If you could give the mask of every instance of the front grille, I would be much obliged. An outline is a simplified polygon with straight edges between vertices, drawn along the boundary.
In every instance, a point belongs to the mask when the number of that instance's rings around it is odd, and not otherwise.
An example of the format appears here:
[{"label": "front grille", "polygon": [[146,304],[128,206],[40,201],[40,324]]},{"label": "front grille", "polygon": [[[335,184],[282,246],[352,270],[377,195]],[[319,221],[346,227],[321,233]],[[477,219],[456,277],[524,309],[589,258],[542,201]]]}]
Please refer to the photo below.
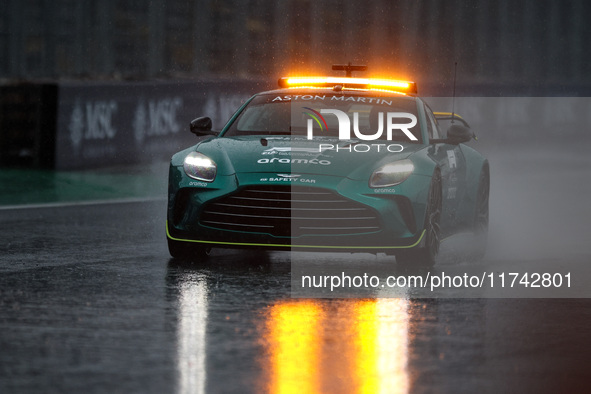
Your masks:
[{"label": "front grille", "polygon": [[294,186],[260,186],[245,188],[233,194],[206,205],[200,219],[200,224],[219,229],[255,233],[267,233],[275,236],[292,237],[303,235],[349,235],[375,232],[380,229],[379,220],[375,211],[367,206],[343,197],[328,189]]}]

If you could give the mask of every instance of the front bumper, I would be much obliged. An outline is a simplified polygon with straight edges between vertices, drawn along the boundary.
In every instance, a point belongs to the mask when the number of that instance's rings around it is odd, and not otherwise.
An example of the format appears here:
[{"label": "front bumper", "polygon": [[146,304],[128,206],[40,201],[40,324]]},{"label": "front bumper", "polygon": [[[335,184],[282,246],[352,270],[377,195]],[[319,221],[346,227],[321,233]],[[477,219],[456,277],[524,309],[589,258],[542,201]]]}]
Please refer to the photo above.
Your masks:
[{"label": "front bumper", "polygon": [[[352,252],[383,253],[392,254],[397,250],[413,248],[421,244],[425,234],[423,229],[417,236],[407,239],[401,240],[395,245],[363,245],[359,244],[355,245],[349,244],[344,238],[340,244],[324,242],[326,240],[311,239],[309,244],[304,244],[291,240],[281,240],[268,238],[264,236],[260,236],[252,240],[256,242],[222,241],[214,234],[210,233],[200,239],[189,238],[190,234],[185,234],[185,237],[170,226],[167,221],[166,226],[167,237],[174,241],[192,243],[212,247],[265,249],[270,250],[303,250]],[[354,241],[359,242],[359,238],[355,238]],[[242,239],[242,236],[235,239]]]},{"label": "front bumper", "polygon": [[[338,177],[319,175],[302,175],[296,178],[279,177],[273,173],[247,173],[219,177],[212,183],[205,185],[189,179],[182,174],[182,168],[171,166],[167,228],[167,235],[170,240],[224,247],[255,248],[282,250],[316,250],[384,253],[393,253],[398,249],[407,249],[419,246],[424,236],[423,223],[430,178],[425,176],[413,175],[402,184],[391,188],[373,189],[364,182]],[[275,231],[264,225],[267,218],[263,217],[263,225],[250,227],[238,224],[234,226],[228,222],[225,226],[214,221],[203,219],[210,213],[211,205],[217,202],[225,202],[237,193],[250,188],[281,188],[289,190],[323,190],[332,193],[332,198],[349,201],[355,207],[365,207],[375,215],[376,224],[358,229],[351,226],[343,230],[328,224],[321,231],[316,227],[293,225],[299,221],[297,208],[290,212],[292,231]],[[344,222],[354,223],[346,218],[339,218]],[[317,209],[320,216],[325,210]],[[237,223],[241,222],[243,218],[237,217]]]}]

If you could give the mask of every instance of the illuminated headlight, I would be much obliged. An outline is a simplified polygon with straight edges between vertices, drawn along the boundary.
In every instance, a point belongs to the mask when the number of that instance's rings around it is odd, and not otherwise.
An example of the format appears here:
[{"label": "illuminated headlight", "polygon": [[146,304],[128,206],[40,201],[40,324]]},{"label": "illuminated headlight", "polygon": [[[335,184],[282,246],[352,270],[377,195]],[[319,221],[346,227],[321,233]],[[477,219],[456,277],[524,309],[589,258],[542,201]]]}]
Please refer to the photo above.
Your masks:
[{"label": "illuminated headlight", "polygon": [[386,187],[398,185],[408,178],[412,173],[414,169],[413,163],[407,159],[402,160],[387,164],[375,170],[370,179],[370,187],[374,188],[381,187]]},{"label": "illuminated headlight", "polygon": [[185,173],[190,177],[197,180],[208,182],[212,182],[215,178],[217,170],[215,162],[208,157],[198,152],[192,152],[186,156],[183,165]]}]

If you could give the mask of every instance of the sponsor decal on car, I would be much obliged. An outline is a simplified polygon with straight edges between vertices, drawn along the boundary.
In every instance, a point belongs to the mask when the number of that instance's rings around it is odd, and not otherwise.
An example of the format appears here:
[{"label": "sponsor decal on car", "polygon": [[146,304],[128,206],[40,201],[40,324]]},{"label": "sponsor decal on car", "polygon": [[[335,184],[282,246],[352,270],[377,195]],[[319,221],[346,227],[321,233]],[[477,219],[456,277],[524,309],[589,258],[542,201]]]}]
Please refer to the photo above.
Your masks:
[{"label": "sponsor decal on car", "polygon": [[303,164],[322,165],[326,166],[331,164],[330,160],[318,159],[313,159],[293,158],[289,159],[289,158],[275,158],[268,159],[270,158],[262,158],[257,160],[257,163],[262,164],[282,163],[285,164]]},{"label": "sponsor decal on car", "polygon": [[262,155],[288,155],[292,153],[318,153],[318,150],[314,148],[292,147],[272,147],[274,148],[267,149],[262,152]]},{"label": "sponsor decal on car", "polygon": [[259,182],[270,182],[299,183],[308,183],[312,184],[316,183],[316,179],[306,178],[301,178],[302,175],[296,174],[277,174],[277,177],[264,178],[260,178]]}]

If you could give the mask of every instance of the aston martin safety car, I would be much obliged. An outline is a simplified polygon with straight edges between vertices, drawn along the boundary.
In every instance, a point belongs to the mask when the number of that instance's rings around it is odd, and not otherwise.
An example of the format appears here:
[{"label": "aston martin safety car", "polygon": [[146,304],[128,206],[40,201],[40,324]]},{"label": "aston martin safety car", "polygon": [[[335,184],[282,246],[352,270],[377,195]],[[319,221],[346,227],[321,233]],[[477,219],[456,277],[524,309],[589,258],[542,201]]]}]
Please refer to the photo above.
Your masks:
[{"label": "aston martin safety car", "polygon": [[[489,214],[489,163],[481,154],[466,144],[475,137],[467,122],[458,114],[433,112],[424,100],[418,97],[416,83],[387,79],[354,78],[346,65],[347,77],[286,77],[279,80],[280,89],[258,93],[244,103],[220,131],[213,131],[211,118],[201,117],[191,122],[190,131],[202,138],[195,145],[175,154],[170,163],[166,232],[170,254],[178,259],[204,259],[212,247],[231,247],[282,250],[365,252],[394,254],[399,263],[431,265],[435,262],[442,238],[458,232],[469,231],[474,232],[477,254],[482,255],[485,249]],[[440,127],[443,120],[451,124],[445,133]]]}]

